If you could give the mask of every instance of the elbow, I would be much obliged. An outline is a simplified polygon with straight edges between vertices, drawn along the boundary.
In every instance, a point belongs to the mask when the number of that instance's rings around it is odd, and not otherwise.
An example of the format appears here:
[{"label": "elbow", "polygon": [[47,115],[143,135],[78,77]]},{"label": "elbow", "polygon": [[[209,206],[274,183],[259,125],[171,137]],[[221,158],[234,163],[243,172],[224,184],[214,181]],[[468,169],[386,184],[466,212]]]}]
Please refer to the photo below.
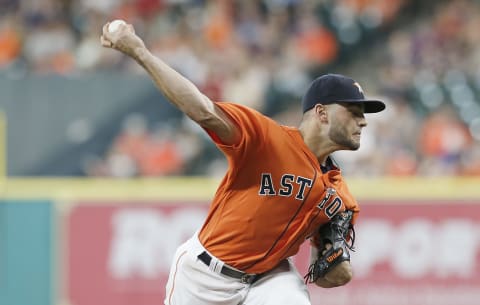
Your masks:
[{"label": "elbow", "polygon": [[239,135],[234,126],[226,116],[220,111],[216,109],[214,104],[212,102],[208,103],[205,103],[204,107],[199,107],[194,111],[186,113],[190,118],[203,128],[214,133],[223,144],[230,145],[238,142]]},{"label": "elbow", "polygon": [[197,112],[194,116],[190,116],[192,120],[193,120],[199,125],[203,128],[210,130],[214,132],[219,135],[223,134],[222,130],[223,131],[226,127],[225,123],[217,114],[210,112],[207,110],[199,112]]},{"label": "elbow", "polygon": [[218,116],[216,115],[214,106],[212,102],[208,98],[204,97],[201,102],[197,103],[197,106],[191,108],[186,111],[184,111],[187,115],[189,117],[198,124],[203,127],[208,128],[213,125],[218,121]]},{"label": "elbow", "polygon": [[212,124],[215,120],[215,115],[211,112],[206,109],[202,109],[193,113],[188,113],[188,116],[198,124],[203,127],[207,127]]}]

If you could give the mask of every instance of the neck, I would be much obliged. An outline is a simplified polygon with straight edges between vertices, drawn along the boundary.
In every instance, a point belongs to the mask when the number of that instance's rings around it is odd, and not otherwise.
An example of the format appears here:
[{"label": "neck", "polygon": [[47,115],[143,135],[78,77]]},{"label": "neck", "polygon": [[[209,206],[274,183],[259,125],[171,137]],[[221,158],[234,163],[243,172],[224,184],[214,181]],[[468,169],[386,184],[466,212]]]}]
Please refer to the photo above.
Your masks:
[{"label": "neck", "polygon": [[321,133],[319,135],[309,132],[307,128],[303,128],[300,126],[299,130],[307,147],[310,149],[317,158],[319,164],[325,164],[327,159],[330,154],[337,150],[331,140],[327,137]]}]

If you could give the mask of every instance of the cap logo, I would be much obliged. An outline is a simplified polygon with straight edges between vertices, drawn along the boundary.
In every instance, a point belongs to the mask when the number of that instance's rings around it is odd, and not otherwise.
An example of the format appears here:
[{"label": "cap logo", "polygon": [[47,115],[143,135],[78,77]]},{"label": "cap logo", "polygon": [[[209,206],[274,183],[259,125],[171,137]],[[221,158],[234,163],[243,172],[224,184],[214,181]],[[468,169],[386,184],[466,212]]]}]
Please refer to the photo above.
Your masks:
[{"label": "cap logo", "polygon": [[360,93],[364,94],[363,90],[359,83],[358,82],[354,82],[354,84],[353,85],[357,87]]}]

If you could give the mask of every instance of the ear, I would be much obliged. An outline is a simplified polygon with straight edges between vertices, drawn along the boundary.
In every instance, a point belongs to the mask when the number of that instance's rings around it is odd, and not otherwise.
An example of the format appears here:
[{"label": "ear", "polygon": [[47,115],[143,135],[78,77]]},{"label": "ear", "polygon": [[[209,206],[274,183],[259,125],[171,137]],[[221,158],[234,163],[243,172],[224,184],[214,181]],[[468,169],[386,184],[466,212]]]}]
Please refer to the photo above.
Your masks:
[{"label": "ear", "polygon": [[314,109],[315,113],[315,115],[319,118],[322,123],[328,123],[327,107],[326,106],[321,104],[317,104]]}]

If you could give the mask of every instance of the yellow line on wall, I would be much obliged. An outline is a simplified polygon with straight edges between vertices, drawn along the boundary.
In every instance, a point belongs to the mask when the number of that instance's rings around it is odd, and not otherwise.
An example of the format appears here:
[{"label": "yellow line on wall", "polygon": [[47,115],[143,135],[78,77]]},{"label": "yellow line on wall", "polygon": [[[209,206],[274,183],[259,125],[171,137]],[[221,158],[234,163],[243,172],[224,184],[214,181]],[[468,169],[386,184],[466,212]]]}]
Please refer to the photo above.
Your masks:
[{"label": "yellow line on wall", "polygon": [[87,200],[91,199],[114,200],[144,200],[167,199],[195,199],[202,200],[211,198],[218,184],[218,180],[199,178],[160,178],[150,179],[146,178],[142,179],[99,179],[77,178],[10,178],[6,183],[0,198],[9,199],[28,199],[49,198],[59,200]]},{"label": "yellow line on wall", "polygon": [[[198,178],[171,178],[115,179],[61,178],[49,178],[45,179],[33,178],[11,178],[0,182],[0,199],[31,199],[76,200],[135,200],[208,200],[212,198],[219,183],[220,179]],[[357,199],[427,199],[440,200],[444,199],[457,200],[480,199],[480,178],[441,178],[437,177],[427,178],[417,178],[401,178],[347,179],[351,191]]]},{"label": "yellow line on wall", "polygon": [[395,177],[383,177],[385,178],[365,179],[347,179],[352,193],[359,199],[399,199],[452,200],[480,200],[480,177],[475,178],[471,177],[407,177],[403,178]]}]

